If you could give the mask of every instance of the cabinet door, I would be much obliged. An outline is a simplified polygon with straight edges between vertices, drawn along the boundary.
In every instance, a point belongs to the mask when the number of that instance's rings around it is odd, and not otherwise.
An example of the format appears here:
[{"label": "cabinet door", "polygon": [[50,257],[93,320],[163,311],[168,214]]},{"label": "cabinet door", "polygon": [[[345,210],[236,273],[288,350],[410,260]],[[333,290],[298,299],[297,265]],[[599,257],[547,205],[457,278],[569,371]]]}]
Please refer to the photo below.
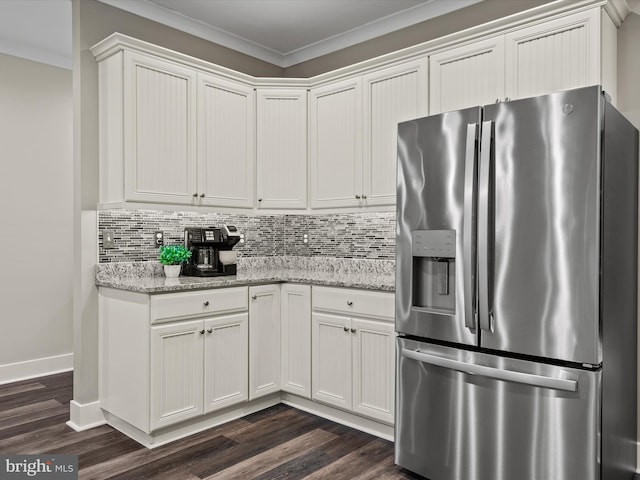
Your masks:
[{"label": "cabinet door", "polygon": [[195,71],[154,57],[127,51],[124,55],[124,127],[125,199],[132,201],[178,203],[188,204],[193,202],[196,189],[196,132],[195,128],[196,112]]},{"label": "cabinet door", "polygon": [[346,317],[316,313],[312,313],[312,398],[321,402],[347,409],[352,409],[352,366],[351,349],[352,335],[350,331],[350,319]]},{"label": "cabinet door", "polygon": [[397,124],[400,122],[428,115],[427,104],[427,58],[422,60],[410,62],[365,76],[363,82],[365,95],[364,104],[364,126],[363,192],[362,197],[364,205],[375,205],[396,204]]},{"label": "cabinet door", "polygon": [[198,77],[198,198],[202,205],[241,207],[252,207],[254,202],[254,124],[255,120],[254,99],[254,89],[242,84],[221,79],[217,77],[200,73]]},{"label": "cabinet door", "polygon": [[287,90],[262,89],[257,91],[257,118],[256,127],[257,143],[256,147],[257,169],[257,208],[307,208],[307,89]]},{"label": "cabinet door", "polygon": [[497,100],[504,100],[505,94],[504,39],[502,35],[437,53],[430,57],[429,87],[430,95],[430,113],[434,114],[493,103]]},{"label": "cabinet door", "polygon": [[312,89],[309,95],[309,159],[311,171],[311,206],[315,208],[349,206],[360,206],[362,189],[362,117],[361,80],[357,78],[338,82],[330,85]]},{"label": "cabinet door", "polygon": [[249,287],[249,347],[250,351],[249,364],[249,396],[251,400],[280,390],[280,292],[279,285]]},{"label": "cabinet door", "polygon": [[506,95],[513,99],[530,97],[583,86],[587,86],[600,83],[600,9],[597,8],[519,30],[506,35],[505,39],[506,57]]},{"label": "cabinet door", "polygon": [[390,322],[371,321],[358,319],[352,319],[353,341],[353,411],[387,423],[393,423],[394,419],[395,355],[395,339],[394,324]]},{"label": "cabinet door", "polygon": [[205,320],[204,389],[205,396],[204,403],[205,413],[248,400],[248,313],[242,313]]},{"label": "cabinet door", "polygon": [[151,327],[151,429],[153,430],[199,415],[203,413],[203,338],[204,332],[202,320],[196,320]]},{"label": "cabinet door", "polygon": [[309,285],[291,285],[285,284],[281,288],[281,390],[308,398],[311,398],[311,290]]}]

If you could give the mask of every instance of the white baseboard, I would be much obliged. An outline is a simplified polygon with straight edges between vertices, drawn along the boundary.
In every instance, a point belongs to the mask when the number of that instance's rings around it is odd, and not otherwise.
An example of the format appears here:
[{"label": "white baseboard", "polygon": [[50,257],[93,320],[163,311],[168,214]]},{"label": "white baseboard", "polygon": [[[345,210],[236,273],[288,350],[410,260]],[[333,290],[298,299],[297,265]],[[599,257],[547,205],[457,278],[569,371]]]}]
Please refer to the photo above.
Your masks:
[{"label": "white baseboard", "polygon": [[36,359],[4,365],[0,365],[0,385],[59,373],[73,370],[73,353],[70,353],[61,355]]},{"label": "white baseboard", "polygon": [[67,425],[76,431],[82,431],[102,425],[107,423],[103,411],[100,407],[100,402],[96,401],[85,404],[81,404],[72,399],[70,402],[70,419],[67,423]]}]

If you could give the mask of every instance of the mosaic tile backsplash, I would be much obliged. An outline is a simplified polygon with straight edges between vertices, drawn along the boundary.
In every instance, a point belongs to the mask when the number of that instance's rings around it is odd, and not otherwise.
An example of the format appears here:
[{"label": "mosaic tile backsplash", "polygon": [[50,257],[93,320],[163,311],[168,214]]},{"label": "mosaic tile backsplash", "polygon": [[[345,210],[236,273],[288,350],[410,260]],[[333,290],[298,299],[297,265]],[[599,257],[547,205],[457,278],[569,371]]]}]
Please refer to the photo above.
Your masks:
[{"label": "mosaic tile backsplash", "polygon": [[[218,226],[222,224],[235,225],[245,236],[245,244],[234,247],[240,257],[287,256],[393,260],[395,256],[395,212],[296,215],[261,215],[164,211],[154,210],[111,209],[98,211],[99,263],[157,260],[157,248],[153,245],[154,233],[159,230],[164,232],[165,244],[181,243],[184,227]],[[114,232],[114,247],[107,249],[103,246],[102,231],[106,229]],[[303,234],[308,234],[308,244],[303,242]]]}]

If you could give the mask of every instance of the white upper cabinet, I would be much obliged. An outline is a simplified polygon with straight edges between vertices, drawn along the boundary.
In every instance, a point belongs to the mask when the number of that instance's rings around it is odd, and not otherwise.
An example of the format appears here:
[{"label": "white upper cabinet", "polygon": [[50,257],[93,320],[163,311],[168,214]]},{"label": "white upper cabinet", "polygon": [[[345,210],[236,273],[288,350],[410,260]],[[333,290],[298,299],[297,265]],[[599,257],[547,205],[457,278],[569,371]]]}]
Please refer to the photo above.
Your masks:
[{"label": "white upper cabinet", "polygon": [[257,166],[257,208],[306,208],[307,204],[307,90],[303,88],[298,89],[258,89],[257,94],[256,130],[257,142],[256,160]]},{"label": "white upper cabinet", "polygon": [[198,194],[201,204],[208,205],[238,207],[252,207],[254,198],[254,135],[255,109],[254,89],[237,82],[233,82],[211,75],[198,73]]},{"label": "white upper cabinet", "polygon": [[196,185],[195,119],[196,109],[195,72],[179,65],[139,53],[124,52],[124,83],[123,94],[124,116],[124,181],[125,199],[132,201],[179,203],[192,203]]},{"label": "white upper cabinet", "polygon": [[505,97],[504,69],[504,36],[499,36],[458,47],[446,50],[431,56],[430,61],[429,89],[430,93],[430,113],[435,114],[459,109],[477,105],[484,105]]},{"label": "white upper cabinet", "polygon": [[592,9],[587,11],[538,24],[509,33],[505,37],[506,61],[506,96],[513,99],[530,97],[557,91],[601,83],[600,68],[601,49],[600,38],[600,9]]},{"label": "white upper cabinet", "polygon": [[362,192],[362,110],[361,80],[359,77],[333,83],[329,85],[311,89],[309,100],[309,162],[311,170],[311,208],[359,206]]},{"label": "white upper cabinet", "polygon": [[615,102],[616,82],[616,30],[611,18],[598,7],[539,21],[528,26],[510,30],[504,34],[458,47],[448,48],[430,56],[430,114],[501,101],[530,97],[585,86],[601,84]]},{"label": "white upper cabinet", "polygon": [[378,205],[391,205],[395,204],[397,147],[397,123],[427,114],[427,60],[423,59],[404,63],[359,77],[341,81],[312,90],[310,94],[310,125],[311,206],[316,208],[335,207],[358,207]]},{"label": "white upper cabinet", "polygon": [[392,205],[396,202],[397,123],[427,115],[427,58],[409,62],[364,76],[363,81],[365,96],[364,103],[364,145],[362,201],[364,205]]}]

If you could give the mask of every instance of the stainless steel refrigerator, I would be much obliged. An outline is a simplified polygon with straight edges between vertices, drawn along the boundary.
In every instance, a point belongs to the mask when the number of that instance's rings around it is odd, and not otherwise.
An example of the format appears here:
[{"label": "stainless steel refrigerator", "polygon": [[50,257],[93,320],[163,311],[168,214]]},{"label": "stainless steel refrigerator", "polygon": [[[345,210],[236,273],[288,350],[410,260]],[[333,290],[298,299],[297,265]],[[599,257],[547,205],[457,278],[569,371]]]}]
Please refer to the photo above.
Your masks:
[{"label": "stainless steel refrigerator", "polygon": [[609,103],[601,89],[595,86],[431,116],[398,124],[398,145],[396,305],[397,359],[395,458],[397,464],[432,480],[631,480],[636,467],[636,355],[638,131]]}]

